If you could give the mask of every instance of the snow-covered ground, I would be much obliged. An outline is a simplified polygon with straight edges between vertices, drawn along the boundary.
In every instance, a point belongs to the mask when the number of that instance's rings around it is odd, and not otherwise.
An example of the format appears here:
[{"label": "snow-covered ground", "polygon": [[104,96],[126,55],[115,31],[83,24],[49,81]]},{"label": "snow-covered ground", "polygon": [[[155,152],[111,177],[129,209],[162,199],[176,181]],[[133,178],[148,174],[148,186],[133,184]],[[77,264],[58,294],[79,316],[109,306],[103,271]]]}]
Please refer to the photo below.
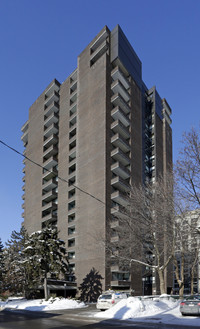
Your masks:
[{"label": "snow-covered ground", "polygon": [[0,300],[0,309],[9,308],[21,310],[36,311],[48,311],[52,310],[71,309],[85,307],[85,304],[76,301],[71,299],[57,298],[50,298],[47,302],[43,299],[29,300],[17,298],[13,298],[8,300],[5,302],[1,302]]},{"label": "snow-covered ground", "polygon": [[[179,310],[179,306],[180,302],[175,300],[170,297],[166,296],[161,296],[160,298],[156,298],[153,300],[147,299],[141,300],[136,297],[130,297],[127,299],[123,300],[114,306],[110,309],[104,312],[97,311],[87,315],[91,317],[99,318],[100,321],[102,317],[103,318],[116,319],[134,321],[144,321],[156,323],[165,323],[181,325],[196,326],[200,326],[200,317],[191,316],[183,317]],[[81,303],[74,300],[61,298],[55,298],[47,301],[43,299],[34,300],[18,299],[14,299],[3,302],[0,301],[0,309],[9,308],[21,310],[38,311],[47,311],[56,310],[77,308],[86,307],[85,303]]]},{"label": "snow-covered ground", "polygon": [[200,326],[200,317],[191,316],[183,317],[180,312],[179,308],[180,302],[166,295],[162,295],[160,298],[148,299],[148,298],[141,300],[136,297],[131,297],[123,300],[110,309],[100,313],[95,314],[96,317],[101,318],[111,318],[136,321],[160,323],[195,326]]}]

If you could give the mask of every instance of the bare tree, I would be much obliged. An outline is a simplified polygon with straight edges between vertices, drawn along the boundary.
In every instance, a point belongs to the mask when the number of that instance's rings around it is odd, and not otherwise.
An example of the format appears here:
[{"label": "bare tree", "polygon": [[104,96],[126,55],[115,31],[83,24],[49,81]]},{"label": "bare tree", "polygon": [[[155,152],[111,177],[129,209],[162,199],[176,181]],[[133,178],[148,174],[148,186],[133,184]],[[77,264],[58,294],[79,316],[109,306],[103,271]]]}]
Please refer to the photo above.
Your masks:
[{"label": "bare tree", "polygon": [[[177,268],[176,260],[175,259],[176,277],[179,284],[180,292],[182,296],[184,288],[184,267],[186,266],[185,262],[187,258],[187,267],[190,267],[191,271],[191,293],[193,293],[193,285],[195,269],[196,269],[198,261],[198,255],[199,233],[197,229],[197,221],[193,220],[191,223],[191,217],[194,210],[196,209],[199,215],[198,209],[200,206],[200,129],[191,128],[189,132],[184,132],[182,139],[182,148],[179,153],[179,157],[176,163],[175,171],[178,182],[177,196],[176,197],[179,201],[179,207],[183,208],[179,212],[179,230],[177,230],[178,235],[177,239],[179,242],[178,250],[180,251],[180,257],[182,260]],[[180,221],[182,222],[180,226]]]},{"label": "bare tree", "polygon": [[183,296],[186,280],[190,282],[191,288],[191,294],[195,293],[194,292],[194,279],[196,274],[198,260],[199,248],[199,240],[197,234],[197,226],[200,216],[200,211],[185,211],[179,212],[179,214],[176,218],[174,231],[175,239],[175,252],[174,259],[175,275],[179,288],[179,295],[181,299]]},{"label": "bare tree", "polygon": [[200,206],[200,131],[194,128],[193,128],[187,133],[183,133],[182,144],[183,146],[179,154],[179,159],[177,160],[176,167],[177,177],[179,178],[180,188],[180,193],[183,199],[190,205],[191,209],[193,209]]},{"label": "bare tree", "polygon": [[167,292],[166,270],[174,254],[174,242],[173,225],[175,216],[174,212],[173,185],[173,174],[169,173],[166,177],[160,177],[154,184],[148,183],[144,186],[132,186],[128,199],[128,207],[121,209],[121,213],[114,217],[112,226],[111,240],[111,244],[107,243],[107,248],[109,248],[113,258],[117,259],[127,265],[131,263],[135,263],[146,266],[156,272],[159,278],[161,295]]}]

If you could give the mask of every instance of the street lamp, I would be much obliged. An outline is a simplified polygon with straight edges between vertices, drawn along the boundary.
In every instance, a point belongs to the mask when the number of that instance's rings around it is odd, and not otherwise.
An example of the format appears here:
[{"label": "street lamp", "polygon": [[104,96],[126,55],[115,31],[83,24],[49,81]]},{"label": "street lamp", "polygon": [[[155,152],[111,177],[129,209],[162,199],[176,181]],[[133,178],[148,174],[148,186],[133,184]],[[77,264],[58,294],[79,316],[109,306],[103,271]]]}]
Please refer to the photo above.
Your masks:
[{"label": "street lamp", "polygon": [[144,284],[145,282],[145,278],[143,276],[142,280],[143,292],[143,297],[144,295],[144,290],[145,284]]},{"label": "street lamp", "polygon": [[64,298],[66,298],[66,283],[64,283]]}]

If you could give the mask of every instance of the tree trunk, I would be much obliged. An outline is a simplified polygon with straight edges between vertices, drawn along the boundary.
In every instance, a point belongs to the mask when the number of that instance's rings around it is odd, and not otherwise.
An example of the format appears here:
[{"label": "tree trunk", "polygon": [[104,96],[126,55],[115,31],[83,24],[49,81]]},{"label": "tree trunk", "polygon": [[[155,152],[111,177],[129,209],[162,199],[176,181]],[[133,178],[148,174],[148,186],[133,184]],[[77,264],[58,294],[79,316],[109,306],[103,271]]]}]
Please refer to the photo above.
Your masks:
[{"label": "tree trunk", "polygon": [[195,294],[194,293],[194,281],[195,267],[197,263],[198,259],[198,249],[196,249],[195,254],[195,258],[192,265],[191,270],[191,295]]},{"label": "tree trunk", "polygon": [[47,280],[46,276],[44,279],[44,294],[45,300],[48,300],[49,295],[48,294]]},{"label": "tree trunk", "polygon": [[166,287],[165,283],[164,274],[164,270],[159,270],[158,268],[158,272],[160,284],[160,291],[161,295],[166,293],[166,292],[165,285]]},{"label": "tree trunk", "polygon": [[179,298],[181,299],[183,298],[184,288],[184,262],[185,264],[184,259],[184,253],[182,250],[181,255],[180,271],[179,273],[179,268],[178,264],[177,259],[174,259],[175,270],[175,274],[177,282],[179,286]]}]

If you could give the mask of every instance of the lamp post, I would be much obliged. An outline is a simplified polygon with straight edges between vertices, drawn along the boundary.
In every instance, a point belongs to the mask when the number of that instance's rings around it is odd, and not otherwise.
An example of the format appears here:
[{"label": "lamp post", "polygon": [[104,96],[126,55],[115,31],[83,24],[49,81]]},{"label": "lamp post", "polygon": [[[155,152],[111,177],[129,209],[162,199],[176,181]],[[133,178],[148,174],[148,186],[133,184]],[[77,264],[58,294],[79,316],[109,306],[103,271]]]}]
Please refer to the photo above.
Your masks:
[{"label": "lamp post", "polygon": [[144,293],[145,283],[145,278],[143,276],[142,280],[143,294],[144,297]]},{"label": "lamp post", "polygon": [[64,298],[66,298],[66,283],[64,283]]}]

